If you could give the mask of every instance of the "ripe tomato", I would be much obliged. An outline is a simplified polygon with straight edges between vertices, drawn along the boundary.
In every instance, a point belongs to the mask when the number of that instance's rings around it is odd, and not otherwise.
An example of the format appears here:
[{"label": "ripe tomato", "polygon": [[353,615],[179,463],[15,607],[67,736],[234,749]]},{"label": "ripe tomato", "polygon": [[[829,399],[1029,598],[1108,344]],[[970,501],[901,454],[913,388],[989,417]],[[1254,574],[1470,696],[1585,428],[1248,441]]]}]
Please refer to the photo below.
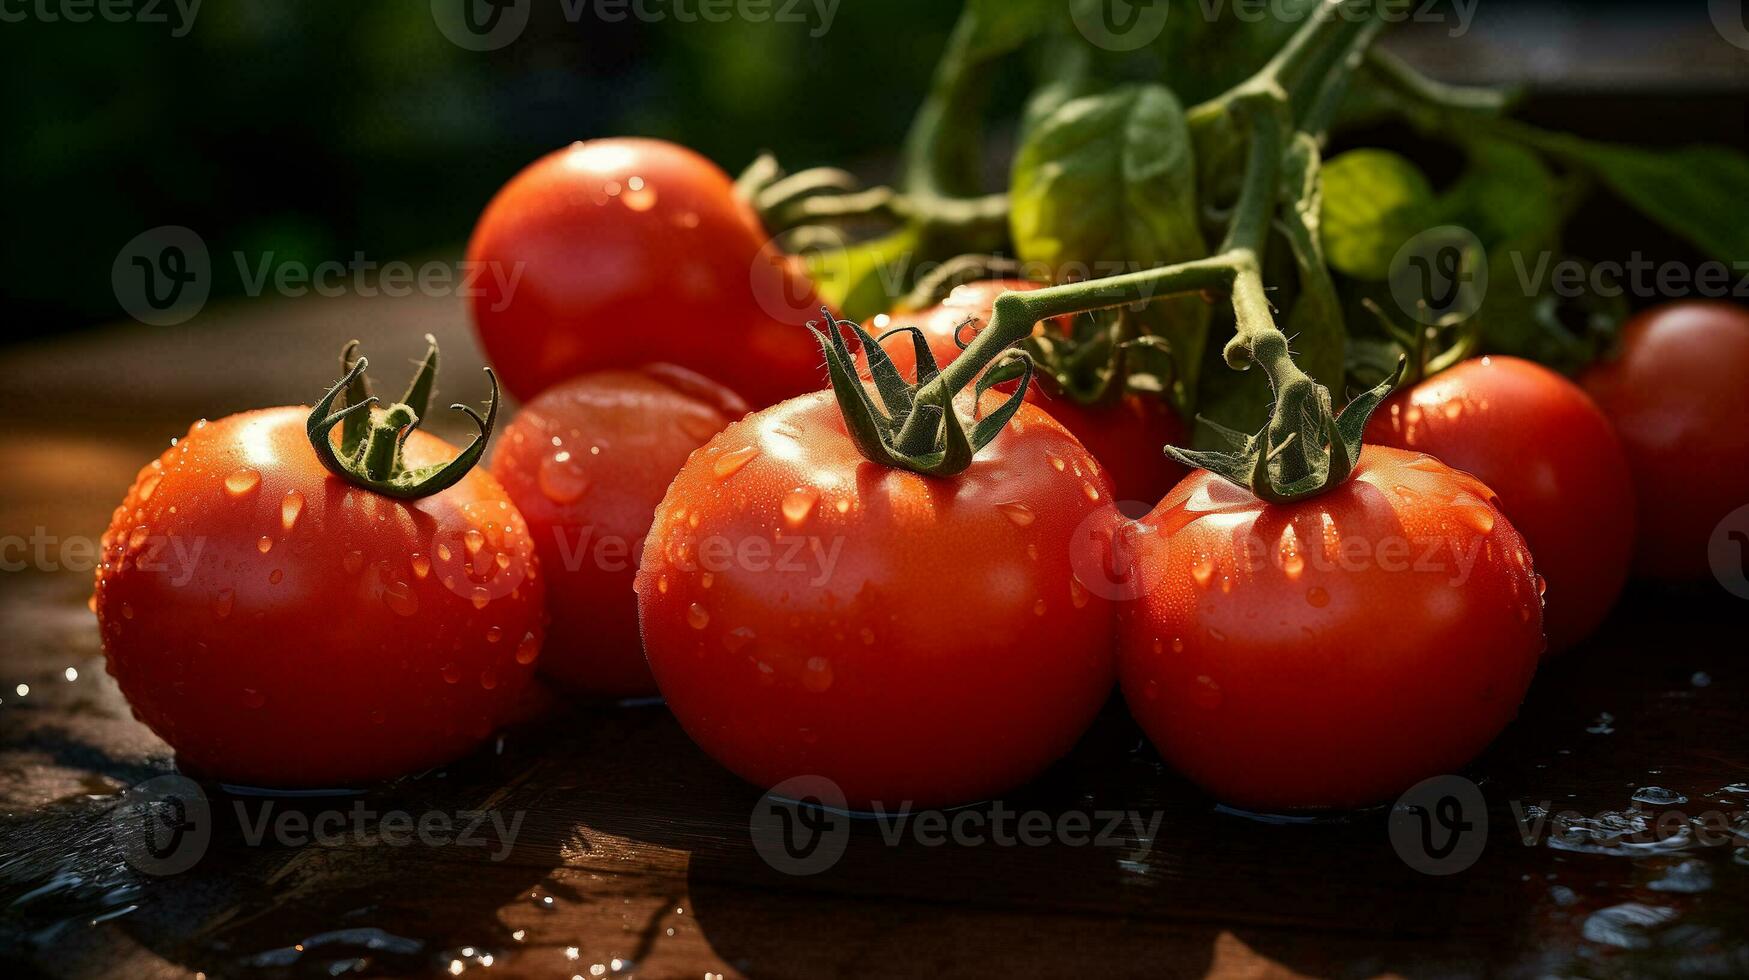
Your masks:
[{"label": "ripe tomato", "polygon": [[[183,767],[207,777],[253,786],[326,787],[353,785],[424,769],[464,754],[509,716],[541,650],[543,593],[531,542],[521,517],[492,476],[477,469],[435,496],[401,501],[357,487],[323,469],[306,434],[307,407],[281,407],[197,422],[181,440],[140,472],[103,537],[94,601],[109,668],[139,718],[175,749]],[[440,463],[456,456],[456,448],[434,436],[414,430],[403,448],[409,467]]]},{"label": "ripe tomato", "polygon": [[799,265],[769,247],[752,209],[734,195],[730,178],[707,159],[675,144],[645,139],[605,139],[577,143],[543,157],[512,178],[487,205],[466,253],[475,277],[470,309],[482,344],[511,392],[525,401],[553,384],[582,373],[664,360],[706,373],[762,405],[821,387],[820,354],[803,326],[821,306]]},{"label": "ripe tomato", "polygon": [[1651,309],[1631,319],[1622,331],[1620,356],[1594,366],[1581,381],[1615,426],[1627,454],[1639,501],[1636,571],[1648,577],[1677,581],[1705,579],[1709,571],[1708,541],[1723,519],[1749,500],[1749,384],[1749,311],[1722,302],[1678,302]]},{"label": "ripe tomato", "polygon": [[1192,474],[1147,517],[1119,532],[1140,597],[1119,607],[1121,686],[1133,714],[1169,764],[1227,803],[1263,811],[1354,807],[1386,801],[1425,777],[1457,770],[1483,749],[1515,715],[1544,647],[1538,584],[1524,540],[1498,510],[1486,485],[1430,457],[1367,445],[1350,480],[1323,494],[1291,504],[1270,504],[1204,470]]},{"label": "ripe tomato", "polygon": [[1373,417],[1365,435],[1368,442],[1427,453],[1482,480],[1499,495],[1502,508],[1526,540],[1548,585],[1545,624],[1552,652],[1567,649],[1591,633],[1603,620],[1626,582],[1633,549],[1634,492],[1625,454],[1608,420],[1579,386],[1538,364],[1512,357],[1486,357],[1465,362],[1390,398]]},{"label": "ripe tomato", "polygon": [[737,396],[705,378],[674,366],[653,366],[640,371],[609,371],[583,375],[550,388],[522,409],[499,441],[491,469],[526,519],[544,570],[551,617],[542,671],[577,691],[611,697],[647,696],[657,692],[641,647],[632,585],[643,543],[662,495],[690,454],[748,409]]},{"label": "ripe tomato", "polygon": [[[1049,378],[1037,377],[1026,393],[1025,400],[1043,408],[1067,429],[1103,464],[1118,500],[1156,502],[1186,474],[1187,470],[1164,454],[1163,446],[1188,442],[1188,428],[1165,399],[1129,392],[1100,405],[1081,405],[1055,389]],[[1025,280],[983,280],[956,287],[940,305],[914,314],[890,313],[885,329],[911,325],[922,330],[938,363],[945,365],[961,353],[957,340],[967,342],[988,322],[995,299],[1004,291],[1037,289],[1038,284]],[[915,352],[911,336],[897,333],[881,345],[905,377],[915,377]],[[1054,327],[1065,332],[1071,329],[1070,318],[1057,318]]]},{"label": "ripe tomato", "polygon": [[640,618],[651,670],[677,719],[704,751],[762,788],[802,774],[835,780],[854,808],[946,805],[983,799],[1023,783],[1070,749],[1110,693],[1114,674],[1111,603],[1082,584],[1070,569],[1078,534],[1109,533],[1109,484],[1083,447],[1055,421],[1029,405],[957,477],[932,479],[866,462],[851,440],[831,392],[785,401],[727,427],[681,469],[658,510],[637,578]]}]

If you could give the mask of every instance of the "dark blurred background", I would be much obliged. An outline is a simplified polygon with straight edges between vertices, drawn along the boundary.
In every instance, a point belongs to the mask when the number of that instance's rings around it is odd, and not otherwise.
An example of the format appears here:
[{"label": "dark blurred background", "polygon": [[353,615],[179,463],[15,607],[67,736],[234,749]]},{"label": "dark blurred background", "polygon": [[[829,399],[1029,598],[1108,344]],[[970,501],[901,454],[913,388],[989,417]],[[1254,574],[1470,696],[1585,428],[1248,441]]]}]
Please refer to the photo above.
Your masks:
[{"label": "dark blurred background", "polygon": [[[205,0],[188,26],[174,0],[134,0],[165,22],[69,22],[80,0],[0,0],[4,199],[0,220],[7,340],[38,336],[120,318],[108,273],[118,248],[142,230],[170,223],[196,228],[215,252],[213,297],[235,297],[244,289],[236,268],[216,256],[236,251],[310,263],[364,254],[373,260],[455,255],[491,192],[530,159],[572,140],[616,133],[667,137],[697,148],[734,173],[762,149],[773,149],[790,169],[831,161],[880,176],[919,99],[959,7],[949,0],[772,0],[772,10],[794,9],[795,19],[682,20],[700,1],[653,2],[663,20],[603,22],[599,0],[533,0],[528,25],[515,41],[489,53],[464,50],[438,30],[432,0]],[[1703,2],[1470,2],[1473,26],[1457,38],[1441,26],[1407,24],[1390,41],[1431,73],[1454,81],[1525,82],[1558,101],[1594,97],[1603,109],[1569,128],[1641,127],[1635,139],[1743,142],[1747,50],[1727,40]],[[997,93],[997,107],[1017,105],[1025,90],[1024,67],[1017,63]],[[1623,122],[1610,99],[1642,99],[1648,118]]]}]

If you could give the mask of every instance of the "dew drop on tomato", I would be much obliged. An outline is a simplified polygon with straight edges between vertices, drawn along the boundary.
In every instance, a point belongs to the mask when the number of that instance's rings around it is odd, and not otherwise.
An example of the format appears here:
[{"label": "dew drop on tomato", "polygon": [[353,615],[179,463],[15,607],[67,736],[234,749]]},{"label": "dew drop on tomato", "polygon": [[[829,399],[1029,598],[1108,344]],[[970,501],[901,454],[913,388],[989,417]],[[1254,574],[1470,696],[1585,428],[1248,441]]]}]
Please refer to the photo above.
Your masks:
[{"label": "dew drop on tomato", "polygon": [[288,533],[292,531],[295,526],[304,507],[305,501],[304,494],[294,489],[287,492],[282,500],[281,515],[283,528]]},{"label": "dew drop on tomato", "polygon": [[454,663],[447,663],[441,669],[441,676],[445,683],[453,685],[459,683],[461,676],[461,672],[459,666]]},{"label": "dew drop on tomato", "polygon": [[497,676],[495,671],[492,667],[487,667],[482,670],[479,676],[480,686],[487,691],[495,689],[497,685]]},{"label": "dew drop on tomato", "polygon": [[488,628],[485,634],[485,638],[488,643],[495,644],[499,642],[502,638],[502,629],[496,625]]},{"label": "dew drop on tomato", "polygon": [[1022,503],[1016,502],[997,503],[997,510],[1012,523],[1020,528],[1031,525],[1035,519],[1035,514],[1029,507]]},{"label": "dew drop on tomato", "polygon": [[1313,586],[1308,590],[1306,595],[1307,601],[1311,606],[1318,608],[1322,608],[1328,605],[1330,598],[1328,593],[1323,587]]},{"label": "dew drop on tomato", "polygon": [[228,588],[219,590],[214,597],[212,604],[213,614],[219,619],[225,619],[230,615],[234,604],[234,590]]},{"label": "dew drop on tomato", "polygon": [[695,602],[688,607],[687,620],[692,629],[702,630],[710,623],[710,614],[703,606]]},{"label": "dew drop on tomato", "polygon": [[565,505],[579,500],[589,488],[590,482],[581,467],[568,451],[562,450],[543,459],[537,471],[537,483],[542,495],[555,504]]},{"label": "dew drop on tomato", "polygon": [[532,664],[538,657],[540,650],[540,642],[531,631],[526,633],[524,637],[519,643],[515,653],[515,659],[517,663],[525,665]]},{"label": "dew drop on tomato", "polygon": [[804,688],[813,693],[821,693],[830,688],[834,680],[833,671],[830,663],[826,658],[817,656],[809,658],[806,664],[802,679]]},{"label": "dew drop on tomato", "polygon": [[394,582],[383,591],[383,602],[396,614],[405,617],[411,617],[417,613],[419,606],[417,596],[407,582]]},{"label": "dew drop on tomato", "polygon": [[[422,580],[428,577],[431,567],[430,559],[420,553],[414,552],[410,558],[410,566],[415,577]],[[348,554],[348,560],[352,559],[350,555],[355,553]]]},{"label": "dew drop on tomato", "polygon": [[343,569],[350,574],[356,574],[361,571],[365,563],[362,552],[355,550],[350,550],[343,557]]},{"label": "dew drop on tomato", "polygon": [[799,526],[808,518],[820,496],[819,491],[809,487],[799,487],[788,492],[781,501],[781,510],[786,520],[793,526]]},{"label": "dew drop on tomato", "polygon": [[484,545],[485,538],[482,532],[476,528],[470,528],[463,534],[463,539],[466,550],[471,555],[478,553]]},{"label": "dew drop on tomato", "polygon": [[271,551],[273,544],[271,537],[264,535],[258,539],[257,546],[257,550],[264,555]]},{"label": "dew drop on tomato", "polygon": [[475,586],[471,592],[470,600],[475,608],[482,610],[490,603],[491,599],[490,592],[482,586]]},{"label": "dew drop on tomato", "polygon": [[253,468],[242,468],[233,472],[226,477],[224,483],[227,492],[234,496],[239,497],[254,491],[261,481],[261,475],[259,471]]},{"label": "dew drop on tomato", "polygon": [[755,446],[748,446],[741,449],[726,453],[716,459],[713,465],[713,473],[718,480],[725,480],[739,471],[759,455],[760,450]]}]

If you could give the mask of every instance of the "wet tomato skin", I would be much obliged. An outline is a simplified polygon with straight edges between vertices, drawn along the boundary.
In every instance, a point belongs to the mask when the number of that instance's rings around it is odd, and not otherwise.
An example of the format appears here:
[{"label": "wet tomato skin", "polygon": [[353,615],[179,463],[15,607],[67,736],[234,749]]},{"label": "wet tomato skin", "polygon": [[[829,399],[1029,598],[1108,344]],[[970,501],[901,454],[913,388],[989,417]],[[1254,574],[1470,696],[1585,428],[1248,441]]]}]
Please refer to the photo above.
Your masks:
[{"label": "wet tomato skin", "polygon": [[803,325],[819,316],[820,303],[800,264],[771,248],[753,210],[735,195],[730,178],[710,161],[684,147],[658,140],[626,138],[580,142],[542,157],[513,177],[488,204],[473,233],[466,256],[478,274],[470,305],[475,330],[507,389],[525,402],[547,387],[582,373],[668,361],[707,374],[761,405],[822,387],[821,355]]},{"label": "wet tomato skin", "polygon": [[1749,310],[1722,302],[1686,301],[1662,305],[1637,315],[1622,328],[1619,354],[1592,367],[1580,381],[1613,424],[1623,444],[1635,484],[1639,507],[1635,572],[1645,577],[1668,581],[1701,581],[1709,576],[1709,541],[1728,514],[1749,502],[1749,380]]},{"label": "wet tomato skin", "polygon": [[[1025,400],[1044,409],[1073,434],[1103,464],[1119,501],[1143,501],[1152,506],[1188,472],[1162,452],[1166,445],[1187,445],[1190,431],[1165,399],[1129,392],[1100,405],[1081,405],[1056,390],[1051,382],[1036,374]],[[937,306],[914,313],[889,313],[885,329],[911,325],[922,331],[938,363],[945,365],[960,354],[959,341],[969,342],[988,322],[995,298],[1005,291],[1038,289],[1039,285],[1025,279],[980,280],[958,286]],[[914,377],[915,351],[910,334],[896,334],[881,345],[905,377]],[[1072,325],[1069,317],[1053,319],[1047,328],[1067,332]]]},{"label": "wet tomato skin", "polygon": [[746,406],[735,394],[705,378],[671,365],[643,369],[596,372],[558,383],[524,406],[499,439],[490,466],[528,523],[544,571],[550,619],[541,672],[576,692],[614,698],[649,696],[657,692],[641,647],[633,583],[640,553],[658,502],[689,455],[732,421],[746,414]]},{"label": "wet tomato skin", "polygon": [[[543,594],[534,550],[520,516],[491,475],[477,469],[441,494],[403,503],[356,487],[328,473],[317,460],[304,430],[309,408],[284,406],[202,422],[140,473],[103,537],[94,601],[108,666],[138,718],[174,748],[184,769],[228,783],[277,788],[353,786],[421,770],[464,755],[509,717],[541,651]],[[436,436],[415,430],[405,446],[413,466],[442,462],[457,450]]]},{"label": "wet tomato skin", "polygon": [[1392,397],[1373,417],[1366,434],[1367,442],[1427,453],[1479,478],[1499,495],[1502,508],[1528,542],[1539,572],[1547,579],[1545,623],[1552,653],[1568,649],[1590,634],[1605,618],[1627,581],[1634,543],[1635,497],[1627,459],[1613,428],[1584,390],[1548,368],[1519,358],[1495,356],[1469,360]]},{"label": "wet tomato skin", "polygon": [[1109,534],[1109,485],[1084,449],[1057,423],[1030,405],[958,477],[934,479],[869,463],[854,449],[831,393],[818,393],[782,403],[729,426],[682,468],[659,508],[638,575],[639,610],[650,666],[674,715],[703,750],[754,785],[767,788],[796,775],[821,775],[838,783],[852,808],[949,805],[988,798],[1022,784],[1071,748],[1110,693],[1114,675],[1111,604],[1081,583],[1070,567],[1078,535]]},{"label": "wet tomato skin", "polygon": [[1538,587],[1527,547],[1480,482],[1427,456],[1368,445],[1352,479],[1330,492],[1289,505],[1269,504],[1205,471],[1194,472],[1149,515],[1119,533],[1141,595],[1120,607],[1121,686],[1132,713],[1167,762],[1224,803],[1263,812],[1359,807],[1388,801],[1427,776],[1459,771],[1513,719],[1544,648]]}]

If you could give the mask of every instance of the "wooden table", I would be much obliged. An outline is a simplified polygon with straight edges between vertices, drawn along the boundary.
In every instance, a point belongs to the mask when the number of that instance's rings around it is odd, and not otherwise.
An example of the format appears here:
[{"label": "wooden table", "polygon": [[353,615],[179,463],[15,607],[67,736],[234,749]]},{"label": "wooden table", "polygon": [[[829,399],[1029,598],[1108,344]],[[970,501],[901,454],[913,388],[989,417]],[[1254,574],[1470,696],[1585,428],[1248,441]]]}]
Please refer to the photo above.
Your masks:
[{"label": "wooden table", "polygon": [[[108,975],[404,973],[559,976],[1183,976],[1749,973],[1749,799],[1749,676],[1742,657],[1749,606],[1718,591],[1634,592],[1595,642],[1544,669],[1517,723],[1472,771],[1486,800],[1487,841],[1473,867],[1441,877],[1416,871],[1393,849],[1385,810],[1311,824],[1266,822],[1224,812],[1164,768],[1116,700],[1071,758],[1003,805],[1049,816],[1126,810],[1161,822],[1149,841],[1127,825],[1103,844],[926,846],[909,834],[890,845],[876,821],[849,821],[843,857],[818,875],[787,875],[759,856],[750,826],[760,796],[700,754],[661,709],[556,707],[472,759],[359,797],[278,801],[233,798],[208,786],[214,831],[204,858],[181,874],[143,874],[127,861],[110,819],[125,788],[174,771],[168,748],[135,721],[103,670],[84,568],[0,572],[0,809],[0,961],[31,974]],[[414,356],[427,329],[445,342],[447,394],[475,398],[477,356],[454,301],[417,298],[280,301],[209,311],[182,328],[123,327],[0,354],[10,425],[0,432],[0,453],[12,470],[0,494],[0,535],[97,536],[133,472],[192,420],[262,404],[310,401],[330,379],[337,344],[357,334],[382,361]],[[514,847],[391,846],[380,823],[327,843],[250,845],[235,813],[272,811],[490,811],[521,822]],[[1663,841],[1624,845],[1599,829],[1574,843],[1547,829],[1526,844],[1514,816],[1528,804],[1630,823],[1671,810],[1734,821],[1739,840],[1703,842],[1668,817]],[[1683,805],[1631,804],[1637,789],[1656,785],[1688,797]]]}]

